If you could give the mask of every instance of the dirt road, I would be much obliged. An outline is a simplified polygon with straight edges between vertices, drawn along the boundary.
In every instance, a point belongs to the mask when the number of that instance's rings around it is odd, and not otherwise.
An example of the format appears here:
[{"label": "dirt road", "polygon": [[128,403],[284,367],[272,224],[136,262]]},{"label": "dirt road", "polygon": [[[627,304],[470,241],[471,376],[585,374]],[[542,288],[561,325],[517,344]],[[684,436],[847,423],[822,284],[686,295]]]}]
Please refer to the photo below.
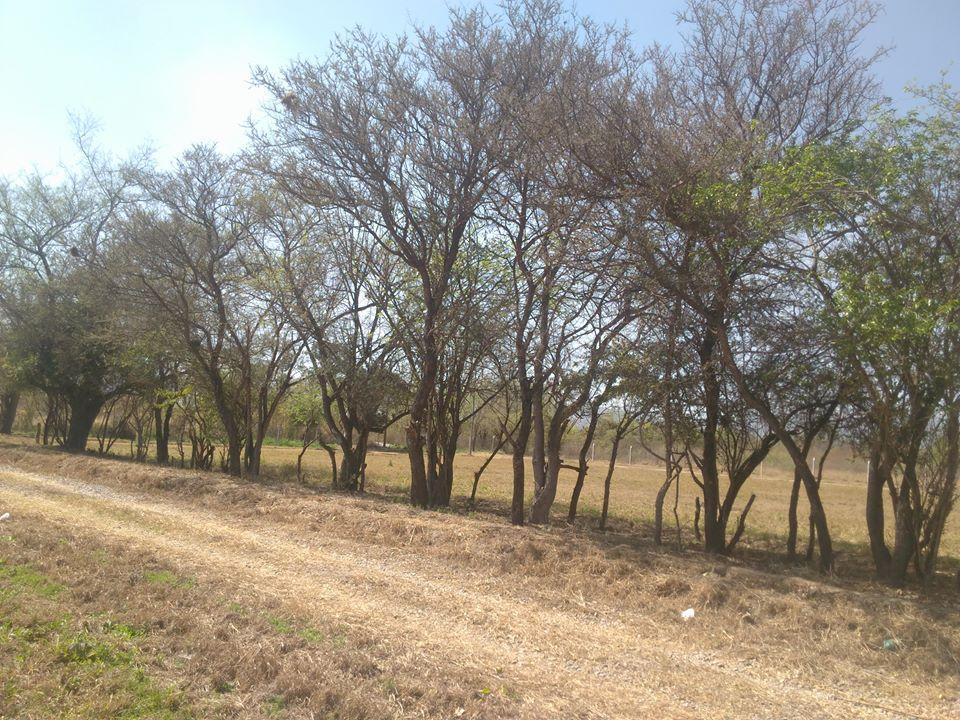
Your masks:
[{"label": "dirt road", "polygon": [[[788,673],[739,660],[735,655],[702,651],[686,641],[671,640],[672,628],[641,614],[573,602],[563,607],[551,606],[522,591],[510,592],[488,572],[445,564],[418,553],[315,533],[307,534],[269,520],[237,515],[227,503],[220,507],[204,506],[162,493],[129,492],[119,488],[3,467],[0,471],[0,507],[41,520],[70,523],[76,531],[150,549],[188,570],[202,583],[227,583],[255,598],[272,598],[310,616],[336,617],[345,625],[371,631],[397,652],[413,653],[424,668],[459,667],[486,677],[493,671],[517,691],[516,715],[529,718],[662,718],[739,717],[765,718],[938,717],[948,709],[918,706],[921,696],[896,701],[846,688],[838,691],[835,681],[821,688],[802,684]],[[444,516],[423,513],[419,523],[444,523]]]}]

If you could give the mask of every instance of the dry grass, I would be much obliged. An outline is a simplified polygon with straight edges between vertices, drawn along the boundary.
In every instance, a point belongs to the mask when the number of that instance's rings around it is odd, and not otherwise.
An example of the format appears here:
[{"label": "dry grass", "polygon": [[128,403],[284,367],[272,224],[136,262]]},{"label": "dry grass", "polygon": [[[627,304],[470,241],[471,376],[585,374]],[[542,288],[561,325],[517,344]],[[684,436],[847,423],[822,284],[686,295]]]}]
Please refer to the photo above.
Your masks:
[{"label": "dry grass", "polygon": [[[960,710],[960,627],[954,594],[893,593],[860,577],[823,580],[808,569],[778,566],[749,553],[744,561],[715,561],[696,552],[657,551],[634,534],[596,534],[573,528],[516,529],[494,514],[464,515],[424,512],[374,498],[357,499],[285,485],[254,485],[221,477],[7,446],[0,448],[0,462],[71,478],[68,484],[0,477],[0,492],[49,525],[80,515],[92,532],[124,539],[142,553],[159,551],[182,564],[169,571],[198,578],[194,586],[171,585],[170,592],[196,594],[190,602],[175,599],[155,611],[206,628],[203,637],[216,636],[228,618],[202,609],[208,597],[256,589],[243,603],[257,617],[281,618],[253,634],[286,638],[302,627],[321,628],[324,637],[340,635],[386,675],[403,711],[447,718],[463,707],[467,717],[543,717],[547,707],[566,717],[632,717],[638,708],[675,718],[695,715],[789,717],[800,713],[820,717],[946,717]],[[323,706],[316,694],[332,688],[363,686],[363,698],[385,697],[351,674],[316,675],[308,653],[297,655],[294,665],[308,680],[285,686],[270,666],[250,665],[242,685],[262,706],[279,693],[292,714]],[[215,644],[202,651],[236,667],[265,645],[242,633],[230,652]],[[332,692],[336,718],[402,712],[391,703],[368,710],[347,692]],[[236,682],[228,675],[191,683],[198,701],[207,701],[216,682]],[[115,578],[104,578],[104,607],[116,609]],[[404,457],[377,456],[391,473]],[[696,609],[695,620],[683,623],[678,612],[688,606]],[[111,564],[124,568],[136,562],[122,557]],[[444,677],[441,695],[431,677]]]},{"label": "dry grass", "polygon": [[343,626],[336,618],[304,620],[289,606],[256,598],[229,583],[202,583],[145,549],[76,533],[66,524],[20,516],[4,528],[0,549],[0,665],[4,670],[0,691],[0,718],[154,718],[170,720],[193,718],[311,718],[466,717],[489,718],[510,716],[499,695],[479,696],[473,677],[462,677],[452,668],[439,686],[420,674],[421,668],[377,641],[375,634]]},{"label": "dry grass", "polygon": [[[736,509],[737,513],[753,492],[757,497],[748,519],[746,544],[783,553],[792,475],[783,459],[776,455],[764,465],[763,478],[758,473],[743,487]],[[863,549],[867,535],[865,519],[865,472],[855,460],[841,456],[829,464],[823,482],[822,494],[835,543],[849,554]],[[618,465],[613,478],[610,511],[615,525],[624,531],[644,532],[653,520],[653,500],[663,480],[663,469],[652,465]],[[371,452],[368,461],[368,487],[374,493],[404,496],[408,491],[408,467],[405,454],[387,452]],[[478,496],[481,508],[506,512],[512,492],[512,466],[509,456],[499,455],[492,461],[482,476]],[[602,482],[607,463],[598,459],[593,465],[580,499],[579,514],[588,522],[598,519],[602,502]],[[456,459],[454,494],[461,507],[470,494],[474,473],[486,458],[482,454],[468,455],[461,452]],[[264,450],[264,466],[275,476],[293,478],[297,448],[267,446]],[[692,540],[693,505],[698,489],[686,474],[681,481],[679,511],[682,525]],[[324,452],[310,449],[304,459],[308,481],[327,483],[329,476],[329,464]],[[566,518],[575,475],[572,471],[563,470],[553,517]],[[942,556],[960,560],[960,522],[954,521],[948,525],[942,544]],[[806,546],[806,503],[803,497],[800,508],[801,549]],[[673,496],[671,492],[667,515],[671,524]],[[888,523],[888,530],[892,542],[892,523]]]},{"label": "dry grass", "polygon": [[[833,449],[825,468],[822,495],[835,545],[861,565],[865,558],[867,533],[865,520],[866,466],[863,460],[853,457],[845,447]],[[793,475],[789,459],[781,448],[775,448],[758,472],[742,487],[733,519],[753,492],[758,495],[747,522],[744,546],[774,554],[784,552],[788,507]],[[663,480],[663,471],[637,449],[635,465],[626,463],[628,452],[624,447],[613,477],[610,512],[613,528],[643,535],[653,520],[653,499]],[[367,489],[374,494],[395,499],[405,498],[409,491],[409,467],[404,453],[373,451],[368,454]],[[510,456],[500,454],[492,460],[481,477],[477,508],[502,515],[507,513],[512,491],[512,469]],[[602,500],[602,481],[607,469],[607,459],[598,456],[592,464],[578,507],[581,521],[591,525],[599,517]],[[262,464],[264,478],[281,482],[294,481],[298,447],[265,445]],[[461,451],[456,458],[453,496],[456,507],[465,508],[473,485],[474,474],[486,458],[486,453],[478,451],[472,456]],[[329,485],[330,469],[327,454],[319,448],[310,448],[302,461],[307,483],[321,489]],[[952,576],[960,567],[960,521],[949,522],[941,543],[941,555],[946,561],[943,569]],[[678,512],[685,534],[692,537],[694,499],[699,491],[687,473],[681,480]],[[576,473],[563,469],[553,517],[565,519]],[[801,491],[799,548],[803,551],[806,541],[806,499]],[[673,491],[667,503],[667,521],[672,524]],[[893,523],[887,523],[888,541],[892,543]],[[121,456],[125,448],[119,443],[115,449]],[[893,514],[888,500],[888,514]]]},{"label": "dry grass", "polygon": [[[491,712],[491,698],[501,704],[492,717],[524,712],[541,688],[521,671],[507,672],[480,648],[529,634],[552,650],[551,661],[584,666],[562,689],[573,698],[589,696],[591,678],[582,674],[606,653],[620,664],[611,681],[634,681],[646,662],[655,661],[662,682],[680,688],[693,676],[733,673],[735,690],[748,698],[768,682],[790,691],[803,686],[860,709],[922,698],[921,706],[956,708],[960,627],[949,596],[919,597],[910,593],[893,594],[864,580],[823,581],[807,569],[767,567],[768,572],[734,562],[717,562],[697,553],[657,552],[632,535],[600,535],[569,528],[514,529],[493,514],[475,517],[423,512],[385,501],[318,494],[289,485],[266,486],[237,482],[212,473],[198,474],[6,446],[0,461],[89,482],[96,493],[136,491],[170,504],[172,516],[154,516],[155,506],[132,507],[125,500],[105,514],[104,529],[127,521],[143,536],[181,534],[236,548],[238,557],[254,553],[269,578],[280,576],[292,587],[253,612],[282,619],[252,632],[285,638],[293,627],[321,627],[303,599],[324,594],[339,571],[345,591],[362,588],[367,604],[337,594],[323,602],[354,604],[335,628],[321,630],[324,637],[348,634],[379,669],[392,662],[390,691],[422,677],[417,668],[434,667],[454,694],[438,698],[431,685],[401,692],[403,707],[438,718],[482,697],[469,716]],[[195,631],[214,644],[202,651],[224,662],[206,681],[192,680],[200,698],[208,698],[216,683],[234,683],[238,672],[263,708],[277,694],[292,708],[316,708],[326,701],[296,687],[323,687],[341,717],[365,716],[348,693],[328,689],[358,684],[353,675],[340,676],[306,656],[295,655],[299,684],[277,678],[288,664],[265,661],[263,642],[241,633],[228,651],[217,634],[232,618],[205,615],[200,597],[264,579],[227,564],[196,586],[168,583],[171,596],[150,612],[197,623]],[[455,627],[466,627],[466,634],[431,644],[427,620],[427,640],[415,639],[424,601]],[[383,618],[409,643],[368,626],[384,602],[401,609]],[[162,546],[173,557],[184,551],[187,563],[221,563],[220,556],[196,557],[194,545]],[[456,655],[466,645],[476,654],[457,690]],[[103,604],[116,609],[115,577],[104,577]],[[197,513],[196,527],[176,526],[178,513]],[[677,615],[685,606],[697,609],[697,620],[684,624]],[[730,708],[723,699],[698,698],[687,702]],[[58,504],[77,513],[89,507],[59,498]],[[121,557],[109,566],[125,567],[138,562]],[[318,587],[310,563],[328,580]],[[678,663],[689,668],[663,669],[661,663]],[[365,684],[363,696],[379,697]],[[813,702],[805,695],[793,703]]]}]

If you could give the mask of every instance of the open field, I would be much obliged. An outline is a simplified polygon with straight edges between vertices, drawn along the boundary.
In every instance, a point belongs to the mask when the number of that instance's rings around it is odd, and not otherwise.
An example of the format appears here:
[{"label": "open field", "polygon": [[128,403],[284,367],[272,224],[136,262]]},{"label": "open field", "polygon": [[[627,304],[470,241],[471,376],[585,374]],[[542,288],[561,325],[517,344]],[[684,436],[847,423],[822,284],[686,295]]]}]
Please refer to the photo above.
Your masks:
[{"label": "open field", "polygon": [[[566,527],[512,528],[494,513],[429,513],[374,497],[354,498],[282,484],[253,484],[220,476],[69,455],[16,444],[0,445],[0,507],[14,517],[0,526],[0,717],[309,718],[621,718],[662,717],[947,718],[960,714],[960,621],[953,596],[891,592],[862,579],[820,578],[804,568],[762,570],[738,561],[718,561],[694,552],[657,551],[635,534],[600,535]],[[404,458],[385,454],[371,459],[371,474],[385,478]],[[678,613],[694,607],[697,617],[685,623]]]},{"label": "open field", "polygon": [[[738,513],[753,492],[758,495],[747,522],[747,543],[780,553],[784,547],[792,472],[787,470],[787,463],[776,455],[764,465],[763,477],[756,473],[741,491],[736,508]],[[848,554],[860,552],[867,537],[865,517],[865,471],[861,462],[840,458],[829,464],[824,475],[822,494],[831,530],[836,541]],[[628,529],[644,532],[646,525],[652,522],[654,497],[663,480],[663,468],[647,464],[619,464],[613,478],[610,508],[612,519]],[[373,492],[403,495],[409,491],[407,456],[399,453],[371,452],[368,458],[368,486]],[[512,483],[511,461],[507,455],[499,455],[488,466],[481,478],[477,499],[489,508],[509,505]],[[580,501],[579,510],[587,520],[598,518],[602,504],[602,484],[608,460],[598,458],[591,467]],[[487,456],[479,452],[471,456],[465,453],[457,454],[454,493],[462,501],[469,497],[475,472]],[[264,468],[283,477],[293,477],[298,448],[266,445],[264,452]],[[684,475],[680,492],[679,513],[688,541],[693,541],[692,527],[695,496],[699,491],[688,475]],[[330,474],[328,458],[323,451],[310,448],[304,459],[307,478],[327,482]],[[563,469],[554,518],[565,519],[575,476],[574,472]],[[944,558],[960,559],[960,522],[949,523],[941,545]],[[801,547],[805,547],[806,527],[806,500],[801,490],[800,512]],[[672,492],[667,504],[667,529],[673,529],[673,496]],[[887,528],[892,541],[892,521]],[[842,554],[838,561],[842,568],[845,561]],[[892,509],[888,507],[888,517],[892,517]]]}]

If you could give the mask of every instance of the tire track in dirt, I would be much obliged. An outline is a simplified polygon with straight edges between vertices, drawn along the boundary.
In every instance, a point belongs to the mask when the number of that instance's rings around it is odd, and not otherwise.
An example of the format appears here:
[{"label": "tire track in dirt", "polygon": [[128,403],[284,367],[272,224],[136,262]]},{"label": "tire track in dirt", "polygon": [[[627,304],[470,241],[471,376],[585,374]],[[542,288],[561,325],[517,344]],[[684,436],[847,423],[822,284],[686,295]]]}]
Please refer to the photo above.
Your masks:
[{"label": "tire track in dirt", "polygon": [[155,550],[191,568],[200,579],[233,583],[260,597],[269,596],[304,613],[338,617],[343,623],[375,630],[389,646],[419,654],[428,665],[458,664],[484,677],[497,669],[522,698],[521,711],[524,717],[622,718],[727,716],[769,718],[909,717],[913,715],[857,705],[815,689],[801,688],[775,676],[752,677],[735,668],[720,668],[700,654],[650,636],[650,626],[584,612],[547,607],[502,593],[480,573],[451,568],[407,552],[379,547],[325,536],[306,537],[277,526],[165,499],[161,502],[92,484],[0,467],[0,498],[18,503],[21,511],[69,523],[81,531],[96,532]]}]

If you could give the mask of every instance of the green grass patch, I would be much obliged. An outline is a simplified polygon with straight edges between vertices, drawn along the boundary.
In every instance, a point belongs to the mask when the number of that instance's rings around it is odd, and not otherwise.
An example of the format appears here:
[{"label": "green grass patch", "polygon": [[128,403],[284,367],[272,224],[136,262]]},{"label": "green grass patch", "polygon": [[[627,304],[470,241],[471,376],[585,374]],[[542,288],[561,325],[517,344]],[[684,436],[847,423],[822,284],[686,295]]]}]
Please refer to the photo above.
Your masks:
[{"label": "green grass patch", "polygon": [[145,570],[143,576],[145,581],[152,584],[172,586],[173,587],[193,587],[196,583],[194,579],[190,578],[181,577],[169,570]]},{"label": "green grass patch", "polygon": [[139,628],[121,622],[117,622],[110,619],[104,621],[101,627],[103,631],[121,638],[131,639],[145,635],[145,631]]},{"label": "green grass patch", "polygon": [[182,704],[181,694],[174,688],[159,686],[139,668],[131,674],[124,688],[129,698],[128,706],[121,711],[116,717],[121,720],[145,718],[152,718],[156,720],[185,720],[194,716]]},{"label": "green grass patch", "polygon": [[102,614],[77,614],[75,608],[67,604],[65,588],[30,566],[0,561],[0,669],[0,717],[52,717],[91,720],[104,718],[166,720],[192,720],[195,716],[186,705],[182,692],[151,677],[148,672],[152,656],[141,649],[137,641],[146,633],[139,628]]},{"label": "green grass patch", "polygon": [[271,628],[278,633],[285,635],[295,635],[307,642],[313,644],[320,644],[328,641],[337,646],[345,645],[345,636],[338,634],[330,635],[312,626],[301,626],[289,619],[281,616],[267,615],[266,619]]},{"label": "green grass patch", "polygon": [[13,592],[21,592],[26,591],[47,599],[56,598],[63,590],[63,586],[49,580],[41,573],[28,565],[11,565],[0,559],[0,580]]},{"label": "green grass patch", "polygon": [[291,622],[284,618],[276,616],[268,616],[268,622],[274,630],[282,634],[290,634],[294,632],[294,628]]},{"label": "green grass patch", "polygon": [[268,698],[264,704],[266,714],[270,717],[278,717],[285,713],[286,703],[283,697],[274,695]]},{"label": "green grass patch", "polygon": [[131,662],[131,655],[129,651],[122,650],[107,640],[96,636],[86,631],[81,631],[75,634],[64,636],[59,638],[56,645],[56,653],[59,660],[65,663],[97,663],[107,665],[119,665]]},{"label": "green grass patch", "polygon": [[312,627],[305,627],[298,632],[299,636],[309,643],[318,644],[324,641],[326,637],[322,632]]}]

